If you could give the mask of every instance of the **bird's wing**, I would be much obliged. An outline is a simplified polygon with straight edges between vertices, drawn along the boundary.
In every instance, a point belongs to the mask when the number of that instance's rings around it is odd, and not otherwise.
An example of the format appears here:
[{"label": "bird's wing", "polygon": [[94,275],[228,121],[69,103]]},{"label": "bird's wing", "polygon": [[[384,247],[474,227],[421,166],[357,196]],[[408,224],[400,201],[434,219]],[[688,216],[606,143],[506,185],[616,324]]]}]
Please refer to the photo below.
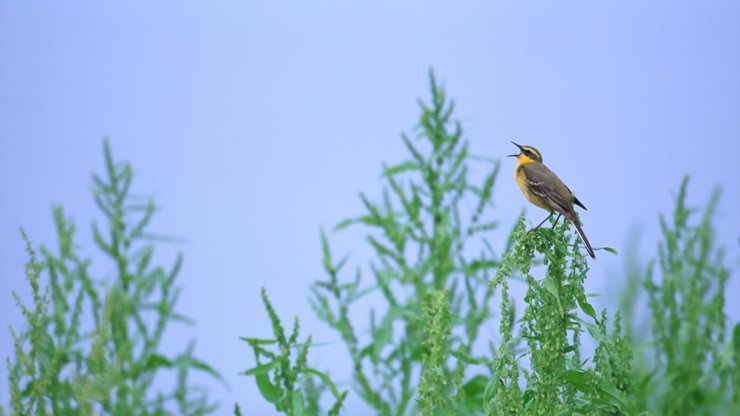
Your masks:
[{"label": "bird's wing", "polygon": [[[568,218],[575,217],[571,201],[565,199],[560,195],[564,193],[571,195],[570,191],[557,176],[557,175],[543,164],[529,164],[521,166],[525,171],[528,188],[531,194],[539,198],[552,209],[564,215]],[[562,190],[566,192],[558,192]]]}]

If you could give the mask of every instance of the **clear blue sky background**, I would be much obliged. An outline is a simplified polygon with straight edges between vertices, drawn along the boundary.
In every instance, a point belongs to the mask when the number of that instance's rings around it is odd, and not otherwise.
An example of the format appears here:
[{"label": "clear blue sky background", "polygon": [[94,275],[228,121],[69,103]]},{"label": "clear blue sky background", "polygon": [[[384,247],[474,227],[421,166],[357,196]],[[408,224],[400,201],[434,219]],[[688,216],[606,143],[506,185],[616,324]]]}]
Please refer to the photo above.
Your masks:
[{"label": "clear blue sky background", "polygon": [[[339,339],[317,320],[306,302],[310,281],[322,277],[318,230],[362,212],[357,193],[379,194],[381,163],[395,163],[407,157],[398,135],[413,128],[418,116],[417,97],[428,97],[427,69],[432,66],[458,104],[457,111],[475,153],[498,158],[514,151],[509,139],[539,147],[547,162],[590,208],[581,216],[593,245],[635,249],[643,261],[654,255],[658,238],[657,213],[668,212],[682,175],[691,174],[689,201],[701,206],[717,184],[725,189],[716,217],[718,241],[726,247],[730,264],[737,268],[740,209],[740,3],[729,1],[673,2],[403,2],[159,2],[45,2],[1,1],[0,6],[0,332],[0,357],[12,353],[8,325],[20,326],[20,314],[11,297],[11,289],[28,296],[23,270],[26,255],[17,227],[24,226],[35,243],[54,244],[51,204],[62,204],[78,223],[80,246],[94,254],[88,223],[97,216],[90,192],[90,173],[102,170],[101,139],[108,135],[117,158],[131,161],[136,171],[135,191],[155,195],[162,209],[153,226],[156,231],[182,237],[187,241],[161,251],[160,261],[169,263],[178,248],[185,252],[180,310],[196,319],[196,328],[174,328],[167,340],[168,349],[179,350],[191,337],[197,337],[197,354],[220,370],[232,388],[209,384],[224,413],[238,400],[252,414],[273,414],[272,408],[258,398],[253,380],[236,374],[254,364],[252,354],[238,336],[270,337],[271,331],[259,298],[259,287],[266,287],[284,321],[300,315],[304,333],[331,344],[312,352],[312,361],[341,381],[350,377]],[[506,159],[496,191],[496,216],[503,224],[493,241],[500,241],[526,203],[513,181],[514,160]],[[602,305],[615,305],[625,259],[601,252],[588,279],[589,291],[603,293]],[[336,253],[351,253],[359,265],[368,255],[359,231],[332,235]],[[8,403],[5,365],[0,370],[0,403]],[[349,399],[347,414],[368,414],[355,397]],[[727,296],[732,321],[740,320],[740,307]],[[740,294],[737,276],[733,276],[728,294]],[[527,209],[534,222],[542,218],[543,211]],[[637,246],[627,238],[637,229],[641,237]]]}]

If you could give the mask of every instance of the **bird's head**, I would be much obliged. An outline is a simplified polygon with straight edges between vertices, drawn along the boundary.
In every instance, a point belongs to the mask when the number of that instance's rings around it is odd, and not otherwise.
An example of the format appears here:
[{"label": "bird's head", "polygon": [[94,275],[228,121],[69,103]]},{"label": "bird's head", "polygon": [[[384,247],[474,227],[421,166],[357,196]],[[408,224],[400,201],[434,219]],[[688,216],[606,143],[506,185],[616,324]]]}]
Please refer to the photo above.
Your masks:
[{"label": "bird's head", "polygon": [[520,149],[520,153],[516,154],[509,155],[506,157],[517,157],[519,163],[533,163],[535,162],[542,163],[542,156],[538,150],[531,146],[524,145],[520,145],[512,141],[512,143]]}]

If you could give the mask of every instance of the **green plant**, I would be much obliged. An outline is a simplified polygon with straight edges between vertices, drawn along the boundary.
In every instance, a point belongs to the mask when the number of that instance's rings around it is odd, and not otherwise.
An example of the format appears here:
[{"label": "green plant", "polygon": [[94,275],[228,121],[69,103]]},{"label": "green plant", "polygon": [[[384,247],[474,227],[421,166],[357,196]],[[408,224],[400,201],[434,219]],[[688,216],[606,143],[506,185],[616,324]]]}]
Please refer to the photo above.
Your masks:
[{"label": "green plant", "polygon": [[[452,413],[458,409],[458,404],[464,403],[464,394],[461,388],[463,372],[458,370],[453,379],[444,378],[448,375],[447,362],[450,355],[449,339],[451,335],[451,319],[446,291],[433,291],[428,293],[423,305],[424,317],[424,328],[425,336],[423,342],[424,352],[422,358],[422,372],[418,390],[419,414],[424,415],[438,414],[443,415]],[[464,370],[463,366],[459,364],[458,369]]]},{"label": "green plant", "polygon": [[[492,205],[492,191],[499,169],[499,162],[482,159],[488,172],[480,186],[468,182],[471,159],[460,123],[452,120],[453,103],[447,101],[443,90],[431,74],[431,104],[419,103],[422,111],[416,140],[401,136],[411,158],[382,171],[386,185],[381,202],[373,202],[363,194],[361,198],[367,211],[365,215],[341,222],[336,229],[362,224],[372,230],[366,238],[378,257],[369,264],[374,283],[363,288],[359,269],[353,280],[345,283],[339,277],[347,258],[334,263],[326,236],[322,233],[324,266],[329,278],[313,284],[311,302],[318,316],[341,335],[353,363],[354,391],[380,415],[397,415],[420,412],[424,414],[465,414],[482,411],[483,375],[465,374],[465,361],[474,361],[468,352],[479,338],[480,328],[493,316],[489,304],[494,292],[487,284],[487,273],[498,265],[497,256],[482,235],[496,228],[496,222],[485,220]],[[385,307],[370,310],[369,334],[362,337],[349,317],[358,300],[371,294],[381,299]],[[463,207],[462,200],[474,202],[470,211]],[[469,255],[467,251],[477,251],[479,255]],[[432,398],[444,393],[445,397]]]},{"label": "green plant", "polygon": [[656,414],[695,415],[740,414],[740,324],[735,324],[731,340],[727,335],[728,320],[724,311],[726,286],[730,273],[724,262],[724,251],[715,247],[712,220],[719,197],[719,189],[713,192],[697,223],[692,225],[690,219],[702,211],[686,207],[688,177],[684,177],[680,187],[671,221],[662,215],[659,219],[664,239],[658,247],[658,258],[648,265],[643,284],[648,294],[652,320],[652,359],[644,359],[651,363],[650,370],[637,375],[643,388],[638,390],[639,400]]},{"label": "green plant", "polygon": [[[16,356],[8,361],[11,396],[10,412],[15,415],[87,415],[98,414],[129,415],[166,414],[197,415],[206,414],[216,407],[207,401],[207,395],[198,391],[188,383],[187,376],[190,369],[204,371],[218,378],[217,372],[193,356],[194,342],[176,356],[168,356],[160,349],[161,340],[169,323],[190,321],[174,310],[180,290],[174,284],[182,263],[180,254],[170,270],[152,264],[154,253],[153,238],[145,232],[156,209],[151,200],[141,201],[131,195],[132,173],[129,164],[115,164],[107,140],[104,144],[106,177],[93,176],[95,201],[107,220],[103,229],[93,222],[93,234],[96,245],[113,265],[112,279],[97,279],[90,274],[91,259],[83,257],[74,239],[75,227],[60,207],[53,209],[58,238],[57,251],[41,246],[41,261],[25,234],[30,259],[26,267],[26,275],[32,290],[32,306],[26,306],[16,294],[15,299],[26,321],[26,328],[19,334],[12,330]],[[177,379],[171,391],[163,391],[155,387],[155,377],[174,369]]]},{"label": "green plant", "polygon": [[[328,415],[338,415],[348,391],[339,392],[335,385],[325,373],[309,367],[307,363],[308,352],[312,344],[311,336],[303,343],[298,343],[299,329],[299,320],[295,318],[292,332],[288,338],[279,318],[271,304],[263,287],[262,298],[273,328],[275,339],[242,338],[253,350],[257,365],[242,374],[254,377],[263,398],[274,405],[277,411],[291,416],[324,414],[319,406],[319,399],[325,388],[329,388],[335,399],[334,405],[328,410]],[[314,381],[314,376],[323,382],[317,386]],[[271,351],[266,347],[274,344],[276,351]],[[241,413],[237,403],[235,410],[236,416]],[[295,363],[291,365],[291,357],[295,357]],[[263,357],[270,361],[262,364]],[[269,376],[272,372],[272,382]]]},{"label": "green plant", "polygon": [[[498,348],[495,360],[496,376],[489,384],[488,401],[488,413],[499,415],[519,414],[538,415],[565,414],[637,414],[637,409],[628,397],[630,385],[621,378],[621,370],[631,368],[631,350],[621,334],[619,314],[616,318],[613,332],[609,334],[606,327],[606,311],[599,320],[593,307],[588,301],[583,286],[588,270],[587,260],[580,252],[578,241],[570,239],[569,224],[563,223],[554,228],[527,232],[522,217],[511,235],[515,245],[506,254],[491,286],[501,287],[502,296],[501,323],[502,342]],[[507,279],[515,270],[524,277],[527,287],[524,313],[517,327]],[[598,344],[592,366],[587,366],[588,360],[582,359],[581,342],[585,328]],[[541,279],[537,278],[541,270],[535,261],[538,253],[542,253],[544,270]],[[521,373],[526,383],[521,386]]]}]

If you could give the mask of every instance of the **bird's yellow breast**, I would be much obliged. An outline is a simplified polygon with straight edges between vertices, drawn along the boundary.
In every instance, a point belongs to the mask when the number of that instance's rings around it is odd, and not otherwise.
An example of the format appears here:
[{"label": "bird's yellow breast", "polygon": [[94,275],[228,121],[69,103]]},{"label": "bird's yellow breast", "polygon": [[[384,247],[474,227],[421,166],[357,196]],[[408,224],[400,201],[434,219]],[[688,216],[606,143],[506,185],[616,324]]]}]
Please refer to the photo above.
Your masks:
[{"label": "bird's yellow breast", "polygon": [[538,197],[529,192],[525,170],[522,168],[523,164],[521,162],[517,167],[515,173],[515,178],[522,192],[528,201],[537,206],[546,210],[551,211],[551,208],[543,201]]}]

